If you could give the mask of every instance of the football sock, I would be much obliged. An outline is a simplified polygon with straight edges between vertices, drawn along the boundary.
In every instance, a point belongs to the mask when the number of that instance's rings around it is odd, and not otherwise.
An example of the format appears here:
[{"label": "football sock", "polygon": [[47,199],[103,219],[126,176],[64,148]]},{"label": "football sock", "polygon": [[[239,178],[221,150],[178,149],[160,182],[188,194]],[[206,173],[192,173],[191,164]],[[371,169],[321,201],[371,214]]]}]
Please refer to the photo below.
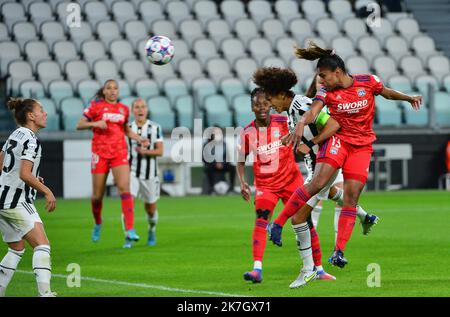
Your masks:
[{"label": "football sock", "polygon": [[336,245],[336,250],[344,251],[346,244],[350,238],[353,229],[355,224],[356,212],[356,208],[348,207],[343,207],[340,214],[338,225],[338,231]]},{"label": "football sock", "polygon": [[154,216],[151,216],[147,214],[148,221],[149,225],[149,230],[153,231],[154,233],[156,230],[156,226],[158,222],[159,217],[158,213],[158,209],[157,211],[156,209],[153,215]]},{"label": "football sock", "polygon": [[316,266],[317,273],[318,272],[324,271],[324,270],[322,265],[318,265],[320,266]]},{"label": "football sock", "polygon": [[343,207],[335,207],[334,222],[335,240],[335,244],[337,240],[338,229],[339,219],[342,208]]},{"label": "football sock", "polygon": [[41,296],[51,291],[50,288],[51,270],[50,245],[40,245],[36,247],[35,246],[32,261],[33,270],[35,274],[36,279],[39,293]]},{"label": "football sock", "polygon": [[319,220],[320,215],[322,210],[322,206],[315,206],[311,213],[311,217],[314,227],[317,228]]},{"label": "football sock", "polygon": [[6,289],[13,276],[14,273],[25,251],[25,249],[18,251],[8,248],[8,251],[0,263],[0,297],[4,297]]},{"label": "football sock", "polygon": [[365,216],[366,218],[367,213],[361,206],[357,205],[356,210],[356,214],[362,223],[363,222],[365,221]]},{"label": "football sock", "polygon": [[266,244],[266,229],[268,222],[268,220],[261,218],[257,218],[255,222],[252,239],[253,240],[252,247],[253,253],[253,257],[254,261],[262,261]]},{"label": "football sock", "polygon": [[303,187],[299,187],[292,195],[288,201],[283,208],[283,210],[273,222],[283,227],[287,220],[295,214],[311,197],[311,196]]},{"label": "football sock", "polygon": [[321,251],[319,238],[316,230],[315,227],[310,228],[311,243],[312,249],[312,253],[314,264],[317,268],[317,266],[321,266],[322,262],[322,256]]},{"label": "football sock", "polygon": [[262,261],[254,261],[254,264],[253,269],[256,270],[262,270]]},{"label": "football sock", "polygon": [[91,205],[93,216],[94,216],[95,224],[100,225],[102,222],[101,214],[102,208],[102,200],[96,200],[92,199],[91,201]]},{"label": "football sock", "polygon": [[127,192],[128,193],[123,193],[120,195],[121,199],[122,212],[124,220],[125,230],[127,231],[131,229],[133,229],[134,223],[134,202],[133,198],[131,194]]},{"label": "football sock", "polygon": [[303,268],[310,271],[314,269],[314,263],[312,255],[311,236],[309,226],[307,222],[306,222],[292,226],[296,235],[298,249],[301,257],[303,260]]},{"label": "football sock", "polygon": [[343,205],[343,201],[344,193],[343,189],[339,188],[337,188],[337,190],[336,194],[332,197],[331,196],[331,200],[335,202],[340,206],[342,207]]}]

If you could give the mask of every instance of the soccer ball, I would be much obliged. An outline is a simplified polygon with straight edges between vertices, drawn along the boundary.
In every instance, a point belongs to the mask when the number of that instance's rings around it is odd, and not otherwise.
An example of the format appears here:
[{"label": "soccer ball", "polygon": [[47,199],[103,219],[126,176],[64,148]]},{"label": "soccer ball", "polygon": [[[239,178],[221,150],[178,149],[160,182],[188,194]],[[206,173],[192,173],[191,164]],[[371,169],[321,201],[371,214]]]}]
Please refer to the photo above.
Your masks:
[{"label": "soccer ball", "polygon": [[148,58],[150,62],[156,65],[164,65],[170,62],[173,58],[175,50],[172,41],[168,37],[162,36],[154,36],[148,40],[145,47],[146,53]]},{"label": "soccer ball", "polygon": [[214,189],[217,194],[220,195],[225,195],[227,192],[229,188],[229,185],[224,181],[220,181],[214,185]]}]

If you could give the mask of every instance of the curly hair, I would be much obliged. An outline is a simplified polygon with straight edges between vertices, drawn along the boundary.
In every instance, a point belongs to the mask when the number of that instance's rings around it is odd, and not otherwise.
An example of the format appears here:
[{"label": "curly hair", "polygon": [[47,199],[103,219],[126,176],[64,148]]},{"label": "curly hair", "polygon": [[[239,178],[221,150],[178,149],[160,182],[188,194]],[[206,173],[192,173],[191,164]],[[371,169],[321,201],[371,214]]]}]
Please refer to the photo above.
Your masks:
[{"label": "curly hair", "polygon": [[346,72],[345,64],[341,57],[337,55],[333,49],[324,49],[320,47],[311,40],[307,48],[300,48],[296,47],[294,51],[295,56],[300,59],[304,59],[312,61],[318,59],[317,68],[324,67],[332,70],[333,71],[339,68]]},{"label": "curly hair", "polygon": [[269,67],[262,67],[264,68],[257,69],[253,75],[253,80],[256,85],[260,87],[269,95],[276,95],[282,92],[291,92],[292,94],[291,88],[295,86],[298,80],[296,74],[292,70],[287,68]]}]

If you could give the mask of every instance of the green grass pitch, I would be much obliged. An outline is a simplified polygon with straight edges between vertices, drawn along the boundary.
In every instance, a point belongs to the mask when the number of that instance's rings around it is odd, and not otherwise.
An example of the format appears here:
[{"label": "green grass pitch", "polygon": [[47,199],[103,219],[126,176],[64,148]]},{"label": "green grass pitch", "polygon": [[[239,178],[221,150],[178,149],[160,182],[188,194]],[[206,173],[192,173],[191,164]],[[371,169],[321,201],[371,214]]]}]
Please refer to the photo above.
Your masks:
[{"label": "green grass pitch", "polygon": [[[334,237],[333,226],[334,207],[327,201],[318,226],[325,269],[337,277],[337,281],[315,281],[303,288],[292,290],[287,287],[297,276],[300,266],[300,260],[291,226],[286,226],[283,233],[284,247],[278,248],[268,241],[264,261],[264,281],[260,284],[252,284],[243,280],[242,274],[252,268],[251,240],[254,217],[253,204],[244,202],[239,196],[211,197],[162,198],[159,203],[160,222],[157,231],[158,244],[154,247],[146,247],[147,226],[141,201],[137,202],[135,215],[136,227],[142,239],[131,249],[122,249],[123,239],[120,218],[120,201],[116,199],[105,199],[103,216],[104,220],[101,240],[94,244],[89,240],[93,222],[88,200],[59,200],[56,211],[52,214],[44,212],[42,199],[36,205],[44,222],[52,246],[53,288],[60,296],[221,296],[229,295],[248,296],[450,296],[450,198],[449,192],[424,191],[364,193],[360,203],[369,211],[374,211],[382,219],[369,236],[362,236],[358,221],[345,253],[350,263],[343,269],[332,267],[326,262],[332,250]],[[35,280],[31,272],[32,249],[27,245],[27,250],[7,291],[7,296],[36,296]],[[71,263],[77,263],[81,269],[81,287],[67,287],[67,266]],[[368,287],[367,281],[370,273],[367,269],[370,263],[377,263],[381,270],[381,287]],[[0,248],[0,256],[6,253],[6,247],[3,243]],[[276,210],[277,214],[281,208],[281,201]]]}]

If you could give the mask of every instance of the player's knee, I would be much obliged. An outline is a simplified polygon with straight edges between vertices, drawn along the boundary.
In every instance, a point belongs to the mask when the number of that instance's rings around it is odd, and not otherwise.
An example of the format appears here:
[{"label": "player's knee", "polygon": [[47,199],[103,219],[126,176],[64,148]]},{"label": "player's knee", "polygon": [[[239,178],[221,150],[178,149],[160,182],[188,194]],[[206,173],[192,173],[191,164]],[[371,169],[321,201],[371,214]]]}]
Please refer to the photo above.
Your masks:
[{"label": "player's knee", "polygon": [[100,195],[96,195],[94,194],[91,199],[92,204],[97,205],[101,204],[102,202],[102,197]]},{"label": "player's knee", "polygon": [[269,216],[271,212],[270,210],[266,209],[257,209],[256,212],[256,216],[259,220],[261,218],[267,220],[268,220]]}]

